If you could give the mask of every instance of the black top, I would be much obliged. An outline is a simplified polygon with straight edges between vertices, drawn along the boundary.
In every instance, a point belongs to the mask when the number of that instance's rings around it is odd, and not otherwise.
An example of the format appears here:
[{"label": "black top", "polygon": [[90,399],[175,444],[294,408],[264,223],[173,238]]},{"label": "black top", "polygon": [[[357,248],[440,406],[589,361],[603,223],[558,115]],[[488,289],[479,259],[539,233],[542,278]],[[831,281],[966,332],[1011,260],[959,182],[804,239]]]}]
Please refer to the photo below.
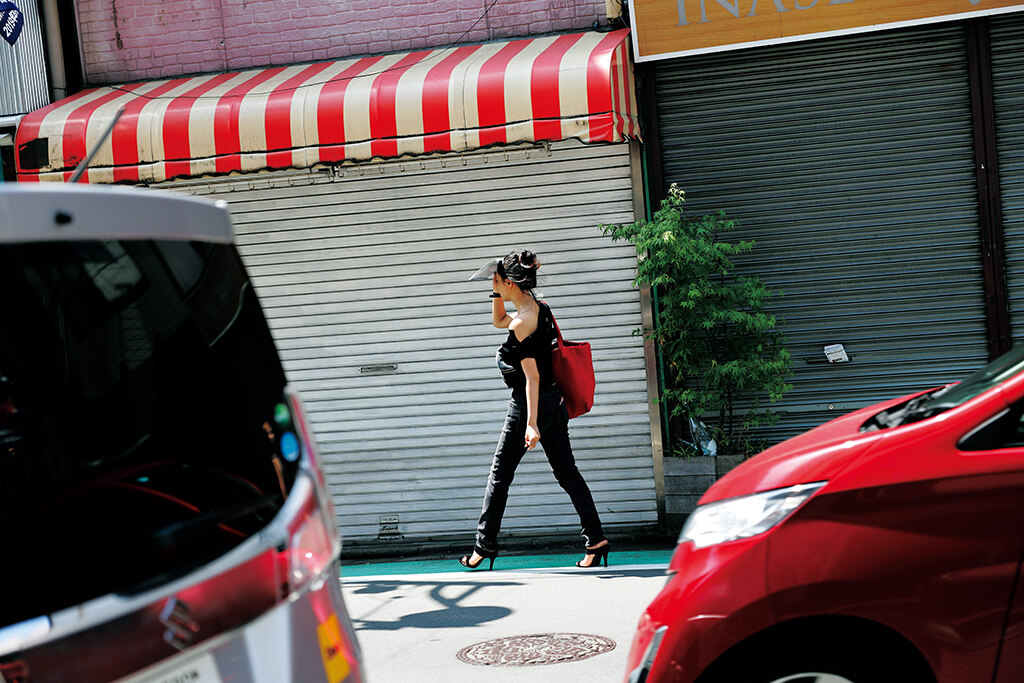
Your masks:
[{"label": "black top", "polygon": [[514,331],[510,330],[505,342],[496,352],[496,362],[506,385],[515,390],[525,390],[526,380],[521,364],[524,358],[535,358],[540,377],[540,387],[546,387],[554,382],[551,357],[556,335],[552,314],[549,307],[543,302],[539,302],[537,329],[523,341],[518,340]]}]

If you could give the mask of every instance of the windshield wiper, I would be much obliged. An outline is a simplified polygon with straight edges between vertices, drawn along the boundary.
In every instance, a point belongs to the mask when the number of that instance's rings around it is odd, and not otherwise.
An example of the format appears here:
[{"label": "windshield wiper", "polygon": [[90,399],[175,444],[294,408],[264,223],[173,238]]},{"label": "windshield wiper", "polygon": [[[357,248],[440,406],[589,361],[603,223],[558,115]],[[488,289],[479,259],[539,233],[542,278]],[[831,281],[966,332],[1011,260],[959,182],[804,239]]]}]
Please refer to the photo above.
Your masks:
[{"label": "windshield wiper", "polygon": [[[158,546],[150,550],[159,553],[171,548],[180,548],[190,547],[189,540],[193,543],[214,526],[240,537],[236,542],[230,543],[231,548],[248,535],[230,527],[228,522],[272,506],[274,515],[280,507],[281,494],[271,494],[243,503],[221,508],[181,521],[166,525],[140,541],[157,541]],[[117,594],[130,596],[144,592],[188,573],[217,557],[217,547],[205,544],[202,549],[192,548],[187,557],[160,565],[150,564],[139,574],[138,579],[128,581],[117,589]],[[272,520],[273,514],[266,521]]]},{"label": "windshield wiper", "polygon": [[252,514],[271,505],[278,507],[277,503],[281,496],[276,494],[271,494],[243,503],[216,509],[197,516],[169,524],[152,533],[153,538],[164,541],[179,534],[187,529],[191,529],[213,525],[220,525],[226,530],[233,533],[242,534],[228,526],[228,522]]},{"label": "windshield wiper", "polygon": [[953,408],[956,404],[951,403],[933,402],[931,396],[919,397],[924,400],[916,399],[909,403],[895,426],[909,424],[927,419]]},{"label": "windshield wiper", "polygon": [[909,401],[877,414],[865,422],[860,431],[871,431],[891,428],[923,420],[955,407],[957,403],[936,403],[935,400],[947,392],[952,387],[946,386],[914,398]]}]

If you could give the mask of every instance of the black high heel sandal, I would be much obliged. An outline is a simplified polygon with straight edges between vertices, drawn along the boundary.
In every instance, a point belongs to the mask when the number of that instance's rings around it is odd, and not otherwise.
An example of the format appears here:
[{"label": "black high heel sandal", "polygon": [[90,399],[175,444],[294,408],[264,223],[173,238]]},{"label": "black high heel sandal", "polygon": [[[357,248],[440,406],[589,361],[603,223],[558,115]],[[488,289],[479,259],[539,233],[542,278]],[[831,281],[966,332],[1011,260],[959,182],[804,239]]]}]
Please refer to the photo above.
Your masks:
[{"label": "black high heel sandal", "polygon": [[[590,568],[601,565],[602,559],[606,568],[608,565],[608,557],[610,549],[610,542],[595,548],[586,548],[586,554],[583,560],[577,561],[576,566],[582,568]],[[587,565],[582,563],[589,557],[593,558]]]},{"label": "black high heel sandal", "polygon": [[490,559],[490,564],[488,570],[493,570],[494,560],[498,555],[498,550],[490,551],[485,549],[476,544],[473,551],[481,557],[475,564],[470,564],[471,555],[464,556],[458,560],[463,567],[474,570],[480,568],[484,559]]}]

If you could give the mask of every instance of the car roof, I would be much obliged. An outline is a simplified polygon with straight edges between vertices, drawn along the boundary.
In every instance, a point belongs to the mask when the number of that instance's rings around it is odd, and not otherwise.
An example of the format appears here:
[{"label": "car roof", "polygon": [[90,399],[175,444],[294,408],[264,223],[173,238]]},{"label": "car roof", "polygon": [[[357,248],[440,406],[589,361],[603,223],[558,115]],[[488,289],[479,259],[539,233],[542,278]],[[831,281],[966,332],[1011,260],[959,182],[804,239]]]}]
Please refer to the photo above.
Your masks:
[{"label": "car roof", "polygon": [[0,243],[105,239],[168,239],[233,242],[233,235],[226,201],[215,202],[171,193],[167,191],[103,185],[70,184],[34,185],[22,183],[0,183]]}]

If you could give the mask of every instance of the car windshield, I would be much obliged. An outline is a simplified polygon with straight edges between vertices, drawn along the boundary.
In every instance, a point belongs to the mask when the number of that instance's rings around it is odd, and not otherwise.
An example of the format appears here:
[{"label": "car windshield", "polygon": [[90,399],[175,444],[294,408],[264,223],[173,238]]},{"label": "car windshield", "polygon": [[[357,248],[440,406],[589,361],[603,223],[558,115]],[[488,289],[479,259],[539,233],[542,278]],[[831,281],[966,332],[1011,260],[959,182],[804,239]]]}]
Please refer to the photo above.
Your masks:
[{"label": "car windshield", "polygon": [[279,510],[296,477],[298,452],[290,438],[281,438],[288,419],[284,374],[258,302],[233,245],[186,241],[108,240],[0,244],[0,531],[6,558],[0,571],[5,591],[0,626],[53,612],[108,593],[132,594],[181,576],[214,559],[266,526]]},{"label": "car windshield", "polygon": [[956,407],[991,389],[1024,370],[1024,345],[1010,351],[972,374],[960,382],[949,386],[939,388],[914,398],[873,416],[862,425],[861,431],[889,428],[926,419]]},{"label": "car windshield", "polygon": [[994,387],[1024,370],[1024,346],[1020,346],[1005,354],[972,374],[962,381],[938,395],[933,396],[926,405],[934,409],[939,407],[947,409],[960,405]]}]

